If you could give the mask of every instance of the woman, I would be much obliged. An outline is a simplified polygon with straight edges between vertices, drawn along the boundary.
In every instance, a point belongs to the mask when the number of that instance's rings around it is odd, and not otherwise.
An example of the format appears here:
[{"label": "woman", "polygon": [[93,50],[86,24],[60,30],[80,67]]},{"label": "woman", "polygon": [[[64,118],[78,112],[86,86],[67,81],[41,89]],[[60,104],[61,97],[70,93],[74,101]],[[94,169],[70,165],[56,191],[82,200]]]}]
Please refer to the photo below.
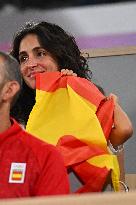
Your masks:
[{"label": "woman", "polygon": [[[42,23],[36,24],[28,23],[23,29],[16,33],[16,35],[13,41],[13,48],[11,53],[20,63],[21,67],[21,71],[24,79],[22,92],[19,100],[17,104],[20,105],[15,109],[14,115],[26,124],[29,114],[35,102],[35,90],[31,90],[35,88],[35,78],[31,76],[27,76],[27,72],[32,72],[31,69],[35,68],[35,64],[32,64],[32,56],[37,57],[38,63],[38,67],[36,72],[40,72],[44,70],[47,71],[54,71],[58,70],[60,71],[67,68],[77,74],[77,76],[82,77],[89,79],[91,78],[91,72],[88,67],[86,59],[82,56],[75,42],[74,38],[66,33],[63,29],[56,25],[45,22],[40,22]],[[28,51],[22,47],[27,47],[30,41],[33,48],[29,48]],[[41,58],[44,62],[48,61],[47,64],[49,65],[41,65]],[[34,49],[36,45],[40,49]],[[22,104],[24,109],[20,109]],[[34,46],[32,43],[36,43]]]},{"label": "woman", "polygon": [[[35,79],[35,74],[40,73],[58,71],[62,71],[63,68],[67,70],[63,70],[63,74],[70,75],[76,75],[79,77],[85,78],[91,81],[91,72],[89,69],[86,59],[82,56],[76,43],[73,37],[68,34],[61,28],[57,25],[45,22],[41,22],[36,24],[30,23],[26,24],[24,28],[23,28],[18,32],[16,34],[13,41],[13,48],[11,54],[19,61],[21,68],[22,75],[24,80],[23,83],[23,88],[19,99],[13,109],[11,114],[18,120],[22,123],[26,124],[30,113],[35,103],[35,86],[36,88]],[[114,147],[114,141],[116,146],[123,143],[131,136],[130,129],[126,137],[120,133],[120,140],[116,141],[112,136],[111,141]]]}]

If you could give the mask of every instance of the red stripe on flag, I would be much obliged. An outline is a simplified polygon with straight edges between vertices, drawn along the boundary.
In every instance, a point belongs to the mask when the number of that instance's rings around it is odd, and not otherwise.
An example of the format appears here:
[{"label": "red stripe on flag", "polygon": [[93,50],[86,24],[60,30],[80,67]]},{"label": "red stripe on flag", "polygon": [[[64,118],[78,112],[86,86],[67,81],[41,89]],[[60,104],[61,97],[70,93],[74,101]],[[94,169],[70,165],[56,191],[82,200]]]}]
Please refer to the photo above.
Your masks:
[{"label": "red stripe on flag", "polygon": [[22,171],[13,171],[13,174],[22,174]]},{"label": "red stripe on flag", "polygon": [[66,136],[61,137],[58,142],[57,144],[57,148],[61,153],[64,159],[65,165],[66,166],[74,165],[75,164],[87,160],[92,157],[104,154],[108,154],[107,149],[105,150],[97,145],[89,143],[89,145],[79,140],[73,136],[68,135],[64,135]]},{"label": "red stripe on flag", "polygon": [[100,103],[105,97],[98,89],[93,83],[83,78],[77,77],[68,76],[67,79],[68,77],[68,85],[79,95],[87,100],[91,103],[95,105],[97,107],[98,107]]},{"label": "red stripe on flag", "polygon": [[61,153],[64,159],[65,164],[68,168],[69,165],[70,167],[75,173],[84,185],[78,190],[76,191],[77,193],[92,192],[98,192],[102,191],[102,189],[106,180],[108,173],[109,175],[109,171],[106,167],[102,168],[94,166],[85,161],[91,157],[98,156],[103,154],[107,154],[107,151],[105,151],[101,148],[96,145],[92,144],[87,145],[87,144],[82,142],[76,138],[75,137],[66,135],[67,136],[64,136],[58,141],[57,148]]},{"label": "red stripe on flag", "polygon": [[12,180],[17,181],[22,179],[22,175],[21,177],[16,178],[18,177],[12,177]]},{"label": "red stripe on flag", "polygon": [[83,187],[82,187],[76,191],[76,193],[93,192],[101,192],[105,183],[109,173],[111,171],[104,167],[104,168],[97,167],[92,165],[87,162],[84,162],[80,164],[72,167],[72,168],[79,178],[83,183],[84,184]]},{"label": "red stripe on flag", "polygon": [[59,88],[66,88],[67,86],[67,82],[66,78],[61,78],[62,74],[59,72],[47,72],[43,73],[40,73],[36,74],[36,87],[37,89],[49,92],[53,92],[57,90]]},{"label": "red stripe on flag", "polygon": [[105,100],[103,100],[97,110],[96,114],[99,121],[103,130],[105,138],[108,140],[111,130],[113,123],[113,117],[114,107],[114,103],[112,99],[107,101]]},{"label": "red stripe on flag", "polygon": [[38,73],[36,76],[36,87],[37,89],[49,92],[53,92],[60,88],[66,88],[68,84],[77,94],[78,94],[96,106],[99,106],[101,99],[102,101],[105,97],[104,96],[98,89],[94,84],[87,80],[83,78],[71,76],[64,76],[59,72],[47,72],[45,73]]}]

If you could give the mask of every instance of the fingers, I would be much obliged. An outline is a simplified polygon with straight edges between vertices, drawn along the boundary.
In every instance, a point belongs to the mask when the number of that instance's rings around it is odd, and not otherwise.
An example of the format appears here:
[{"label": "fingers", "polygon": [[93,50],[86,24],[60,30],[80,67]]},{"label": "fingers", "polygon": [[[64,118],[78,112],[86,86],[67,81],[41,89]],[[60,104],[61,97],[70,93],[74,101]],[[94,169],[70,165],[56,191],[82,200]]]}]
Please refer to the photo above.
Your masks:
[{"label": "fingers", "polygon": [[77,76],[78,75],[71,70],[66,69],[62,69],[61,72],[63,75],[73,76]]},{"label": "fingers", "polygon": [[118,103],[118,96],[114,95],[116,94],[110,93],[110,97],[113,99],[114,103]]},{"label": "fingers", "polygon": [[107,98],[108,99],[113,99],[114,103],[114,104],[118,103],[119,100],[117,95],[116,95],[112,93],[111,92]]}]

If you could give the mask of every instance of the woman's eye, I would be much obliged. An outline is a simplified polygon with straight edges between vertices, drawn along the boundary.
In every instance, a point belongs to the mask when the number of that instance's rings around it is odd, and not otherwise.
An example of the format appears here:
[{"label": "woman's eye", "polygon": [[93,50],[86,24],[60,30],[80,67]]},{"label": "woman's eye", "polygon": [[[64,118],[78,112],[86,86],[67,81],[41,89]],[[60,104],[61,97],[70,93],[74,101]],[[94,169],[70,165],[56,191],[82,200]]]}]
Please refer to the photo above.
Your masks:
[{"label": "woman's eye", "polygon": [[37,52],[37,56],[41,56],[41,57],[46,55],[46,53],[43,49],[43,51],[39,51]]},{"label": "woman's eye", "polygon": [[27,60],[27,56],[20,56],[19,58],[19,62],[22,63],[23,63]]}]

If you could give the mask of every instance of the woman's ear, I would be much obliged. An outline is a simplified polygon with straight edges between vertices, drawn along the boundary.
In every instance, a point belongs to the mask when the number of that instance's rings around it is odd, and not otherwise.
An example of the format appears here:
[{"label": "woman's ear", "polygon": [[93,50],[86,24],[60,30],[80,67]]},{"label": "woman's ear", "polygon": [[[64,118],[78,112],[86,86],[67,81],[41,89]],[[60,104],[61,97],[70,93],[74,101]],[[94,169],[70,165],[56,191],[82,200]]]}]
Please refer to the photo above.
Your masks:
[{"label": "woman's ear", "polygon": [[16,94],[17,94],[20,89],[20,86],[18,82],[16,81],[8,81],[8,83],[7,81],[3,87],[2,92],[2,100],[5,101],[9,101],[7,100],[11,101],[9,100],[13,101],[12,100]]}]

